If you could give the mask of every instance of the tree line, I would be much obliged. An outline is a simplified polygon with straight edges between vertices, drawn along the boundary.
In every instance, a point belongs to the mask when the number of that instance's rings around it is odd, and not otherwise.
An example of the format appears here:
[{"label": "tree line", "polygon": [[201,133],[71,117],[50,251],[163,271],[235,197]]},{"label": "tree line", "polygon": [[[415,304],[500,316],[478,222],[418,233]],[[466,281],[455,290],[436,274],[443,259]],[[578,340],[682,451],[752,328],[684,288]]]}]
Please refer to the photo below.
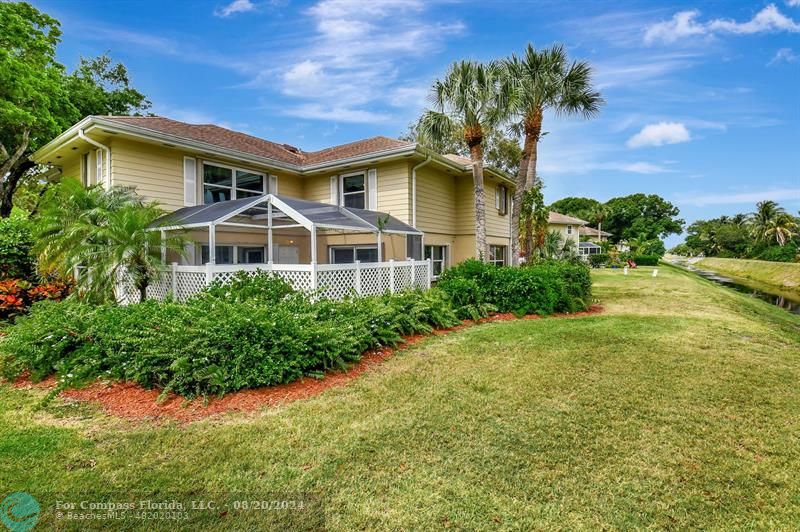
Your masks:
[{"label": "tree line", "polygon": [[145,113],[152,104],[143,94],[131,86],[127,69],[105,54],[94,58],[81,58],[76,68],[70,73],[55,57],[62,34],[59,21],[24,2],[0,2],[0,217],[9,217],[15,202],[30,211],[34,210],[40,196],[48,184],[45,169],[35,164],[30,158],[34,152],[70,126],[89,115],[125,115]]},{"label": "tree line", "polygon": [[735,258],[751,258],[785,262],[800,261],[800,216],[793,216],[773,201],[764,201],[757,203],[755,212],[724,216],[707,220],[698,220],[688,226],[685,242],[673,248],[672,252],[681,255],[699,255]]}]

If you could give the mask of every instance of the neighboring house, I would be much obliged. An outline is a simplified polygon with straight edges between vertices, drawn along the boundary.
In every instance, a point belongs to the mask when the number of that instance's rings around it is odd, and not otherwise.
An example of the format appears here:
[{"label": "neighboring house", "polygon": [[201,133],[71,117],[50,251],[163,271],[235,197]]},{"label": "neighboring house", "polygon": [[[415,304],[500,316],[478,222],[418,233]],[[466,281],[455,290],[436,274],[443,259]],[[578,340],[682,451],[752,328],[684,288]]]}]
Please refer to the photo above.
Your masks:
[{"label": "neighboring house", "polygon": [[[415,143],[380,136],[311,152],[212,125],[194,125],[160,117],[88,116],[35,153],[34,161],[60,167],[62,176],[80,179],[85,185],[132,186],[143,198],[156,201],[175,215],[177,222],[200,219],[189,234],[194,243],[188,250],[188,265],[217,264],[254,264],[267,262],[270,254],[274,263],[310,264],[342,263],[431,258],[434,276],[444,268],[475,255],[474,191],[470,160],[454,155],[440,155]],[[485,167],[486,221],[490,260],[498,264],[509,263],[510,213],[513,179],[502,171]],[[243,214],[234,209],[268,193],[274,195],[274,204],[288,210],[290,203],[302,209],[304,222],[271,229],[268,248],[265,227],[231,221],[235,215],[264,220],[252,206]],[[335,213],[339,220],[351,220],[340,225],[311,216],[321,212]],[[375,227],[385,224],[386,233],[376,237]],[[577,240],[577,223],[572,230]],[[203,206],[217,204],[213,210]]]},{"label": "neighboring house", "polygon": [[608,240],[613,235],[607,232],[599,230],[599,229],[587,226],[583,226],[579,228],[579,235],[581,241],[590,242],[600,242]]},{"label": "neighboring house", "polygon": [[580,241],[580,229],[588,223],[583,220],[551,211],[548,218],[548,231],[558,231],[561,235],[563,241],[572,241],[577,247]]}]

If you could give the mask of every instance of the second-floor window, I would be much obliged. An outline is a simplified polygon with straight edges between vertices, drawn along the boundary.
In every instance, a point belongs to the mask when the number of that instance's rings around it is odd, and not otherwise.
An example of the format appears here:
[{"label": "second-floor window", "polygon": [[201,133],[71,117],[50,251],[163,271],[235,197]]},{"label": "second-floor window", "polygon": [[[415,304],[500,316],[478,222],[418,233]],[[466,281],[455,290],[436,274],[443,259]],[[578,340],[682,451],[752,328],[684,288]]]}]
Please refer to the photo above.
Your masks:
[{"label": "second-floor window", "polygon": [[500,215],[506,215],[508,212],[508,190],[506,186],[502,185],[498,185],[496,189],[496,207]]},{"label": "second-floor window", "polygon": [[342,206],[361,209],[366,209],[366,173],[360,173],[341,176]]},{"label": "second-floor window", "polygon": [[262,195],[266,193],[266,182],[265,175],[247,170],[210,163],[203,163],[203,191],[204,203],[207,204]]}]

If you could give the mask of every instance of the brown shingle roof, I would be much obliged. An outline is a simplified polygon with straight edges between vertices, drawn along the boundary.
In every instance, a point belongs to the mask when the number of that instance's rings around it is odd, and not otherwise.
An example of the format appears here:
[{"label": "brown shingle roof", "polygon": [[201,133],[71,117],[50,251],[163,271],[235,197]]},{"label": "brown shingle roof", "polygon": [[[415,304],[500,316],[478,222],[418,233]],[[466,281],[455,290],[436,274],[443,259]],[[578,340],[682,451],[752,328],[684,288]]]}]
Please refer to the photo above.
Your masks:
[{"label": "brown shingle roof", "polygon": [[471,159],[459,155],[453,154],[445,154],[444,157],[458,164],[466,166],[470,166],[472,163]]},{"label": "brown shingle roof", "polygon": [[409,146],[413,146],[413,143],[379,136],[312,152],[306,152],[285,144],[280,144],[211,124],[191,124],[161,117],[101,116],[97,118],[131,125],[192,140],[203,142],[221,147],[300,166],[311,164],[317,164]]},{"label": "brown shingle roof", "polygon": [[[579,228],[579,235],[598,236],[598,229],[586,226]],[[600,231],[600,236],[612,236],[612,234],[605,231]]]},{"label": "brown shingle roof", "polygon": [[552,224],[565,224],[584,225],[589,222],[576,218],[561,214],[556,212],[550,211],[549,214],[548,222]]},{"label": "brown shingle roof", "polygon": [[292,152],[285,146],[211,124],[198,125],[185,123],[162,117],[140,117],[102,116],[98,118],[127,124],[196,141],[204,142],[225,148],[263,157],[274,159],[281,162],[293,164],[302,164],[302,158],[300,154]]},{"label": "brown shingle roof", "polygon": [[314,152],[304,152],[304,159],[303,164],[315,164],[334,161],[342,159],[404,147],[412,147],[414,143],[381,136],[371,138],[328,148]]}]

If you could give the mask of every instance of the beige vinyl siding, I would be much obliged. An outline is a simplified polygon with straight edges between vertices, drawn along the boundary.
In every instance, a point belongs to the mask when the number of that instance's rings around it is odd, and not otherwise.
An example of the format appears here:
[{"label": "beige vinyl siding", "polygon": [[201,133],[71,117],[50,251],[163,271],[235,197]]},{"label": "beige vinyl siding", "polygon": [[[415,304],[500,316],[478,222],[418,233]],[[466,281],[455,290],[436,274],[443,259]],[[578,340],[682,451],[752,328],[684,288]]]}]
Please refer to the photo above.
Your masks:
[{"label": "beige vinyl siding", "polygon": [[411,189],[409,164],[405,161],[399,161],[376,166],[378,187],[377,200],[378,205],[376,210],[387,213],[406,223],[411,224],[410,210],[411,206],[410,201]]},{"label": "beige vinyl siding", "polygon": [[571,236],[567,232],[567,224],[548,224],[548,231],[558,231],[561,235],[563,241],[571,239],[576,245],[579,243],[580,239],[578,232],[579,225],[572,225],[573,231]]},{"label": "beige vinyl siding", "polygon": [[471,176],[460,176],[456,177],[455,203],[455,214],[456,234],[470,234],[474,235],[475,231],[473,180]]},{"label": "beige vinyl siding", "polygon": [[303,180],[300,176],[281,172],[271,172],[267,171],[267,173],[277,176],[278,180],[278,195],[287,196],[300,199],[304,199],[304,184]]},{"label": "beige vinyl siding", "polygon": [[486,210],[486,219],[487,237],[495,236],[508,238],[510,231],[509,221],[510,217],[510,204],[507,214],[501,215],[496,207],[495,197],[496,189],[500,183],[492,179],[485,179],[485,186]]},{"label": "beige vinyl siding", "polygon": [[[378,204],[376,210],[387,213],[406,223],[410,223],[410,181],[409,166],[406,161],[400,161],[376,165],[378,186],[377,199]],[[320,174],[306,177],[304,184],[304,199],[324,203],[330,203],[330,176],[361,171],[367,172],[368,167],[344,170],[336,173]]]},{"label": "beige vinyl siding", "polygon": [[417,171],[417,228],[427,233],[452,234],[456,233],[456,220],[453,214],[456,210],[456,177],[435,168],[424,167]]},{"label": "beige vinyl siding", "polygon": [[111,145],[112,155],[112,184],[116,186],[133,186],[138,194],[148,200],[158,202],[165,210],[175,210],[184,206],[183,191],[183,153],[179,150],[123,139],[114,139]]},{"label": "beige vinyl siding", "polygon": [[61,166],[62,178],[73,178],[79,181],[81,180],[81,164],[80,162],[82,154],[75,151],[75,156],[71,156],[62,163]]}]

